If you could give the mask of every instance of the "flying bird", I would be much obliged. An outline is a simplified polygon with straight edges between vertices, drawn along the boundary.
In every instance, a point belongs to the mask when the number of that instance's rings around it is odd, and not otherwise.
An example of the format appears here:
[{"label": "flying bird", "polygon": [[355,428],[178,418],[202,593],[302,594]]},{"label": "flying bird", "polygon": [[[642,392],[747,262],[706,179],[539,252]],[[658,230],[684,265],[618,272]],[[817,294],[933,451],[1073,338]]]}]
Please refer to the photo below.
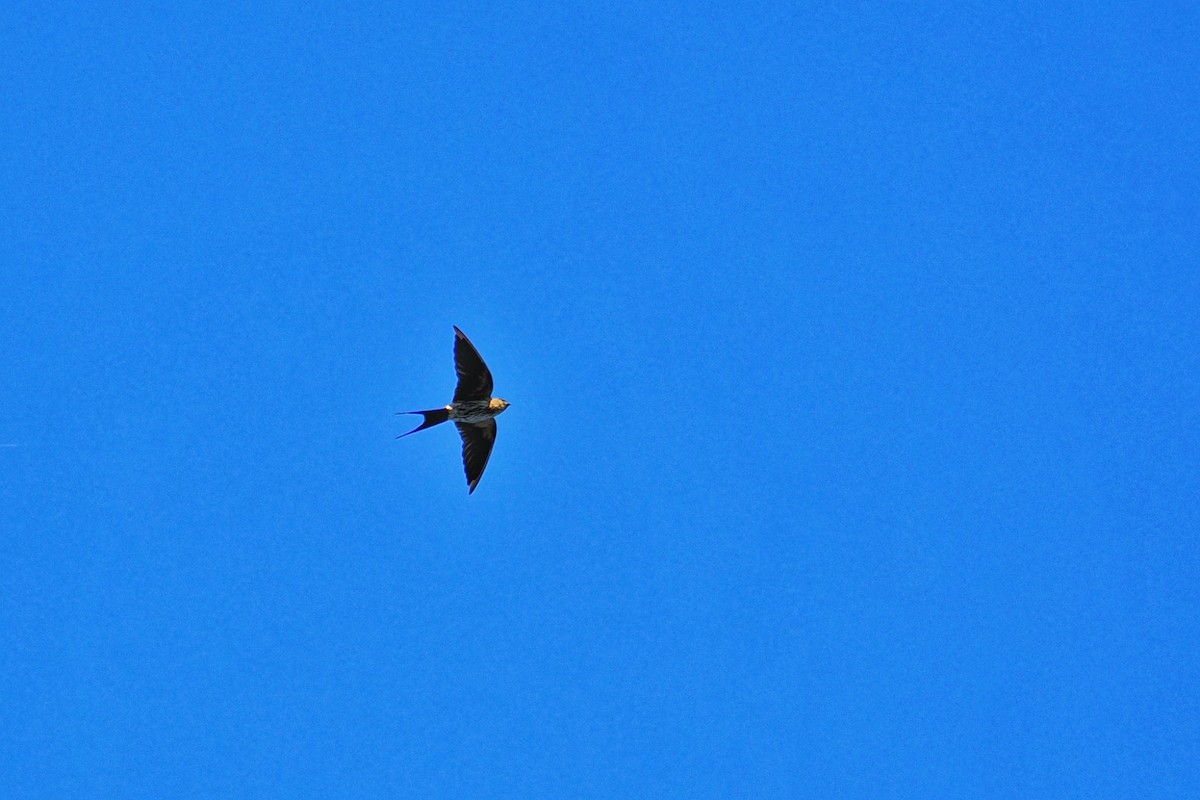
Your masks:
[{"label": "flying bird", "polygon": [[438,409],[398,413],[422,415],[424,419],[421,425],[398,438],[432,427],[448,420],[454,421],[462,441],[463,463],[470,494],[476,489],[489,459],[496,438],[497,426],[494,418],[509,407],[509,401],[492,396],[493,380],[491,373],[476,349],[464,333],[455,325],[454,357],[458,381],[452,403]]}]

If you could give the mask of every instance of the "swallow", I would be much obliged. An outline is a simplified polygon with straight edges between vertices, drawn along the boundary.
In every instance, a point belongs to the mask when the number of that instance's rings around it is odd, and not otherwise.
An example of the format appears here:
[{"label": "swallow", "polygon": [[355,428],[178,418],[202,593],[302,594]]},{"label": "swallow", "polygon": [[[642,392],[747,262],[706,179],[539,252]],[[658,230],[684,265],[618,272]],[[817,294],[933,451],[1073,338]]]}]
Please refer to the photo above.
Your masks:
[{"label": "swallow", "polygon": [[493,381],[491,373],[476,349],[467,337],[458,327],[454,326],[455,337],[454,348],[455,365],[458,379],[452,403],[438,409],[398,413],[405,414],[419,414],[423,416],[422,424],[397,439],[450,420],[454,421],[462,441],[462,458],[470,495],[475,490],[485,469],[494,445],[497,429],[495,417],[507,409],[511,403],[501,398],[492,397]]}]

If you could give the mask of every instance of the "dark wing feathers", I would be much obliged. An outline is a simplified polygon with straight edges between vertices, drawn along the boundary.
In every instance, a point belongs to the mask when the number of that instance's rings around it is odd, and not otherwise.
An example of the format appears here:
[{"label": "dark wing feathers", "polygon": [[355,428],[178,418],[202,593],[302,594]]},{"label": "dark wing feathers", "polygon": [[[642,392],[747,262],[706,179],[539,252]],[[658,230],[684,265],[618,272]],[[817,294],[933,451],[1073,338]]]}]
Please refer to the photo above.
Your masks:
[{"label": "dark wing feathers", "polygon": [[463,444],[462,450],[464,469],[469,487],[469,494],[474,491],[487,465],[496,438],[497,426],[493,419],[476,424],[455,422]]},{"label": "dark wing feathers", "polygon": [[455,363],[458,381],[453,400],[457,402],[463,400],[480,400],[490,398],[493,390],[493,380],[490,372],[478,352],[463,332],[455,326],[455,343],[454,347]]}]

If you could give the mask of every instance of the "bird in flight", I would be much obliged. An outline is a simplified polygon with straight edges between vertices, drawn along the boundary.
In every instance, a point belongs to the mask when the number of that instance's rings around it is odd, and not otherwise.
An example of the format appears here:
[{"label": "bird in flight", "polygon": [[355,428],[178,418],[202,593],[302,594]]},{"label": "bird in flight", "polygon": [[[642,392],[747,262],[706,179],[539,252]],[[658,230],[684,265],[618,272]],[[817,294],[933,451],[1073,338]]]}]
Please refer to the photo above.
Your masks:
[{"label": "bird in flight", "polygon": [[424,419],[421,425],[397,438],[437,425],[448,420],[454,421],[462,441],[463,462],[470,495],[476,489],[489,459],[496,438],[497,426],[494,418],[509,407],[509,401],[492,396],[493,380],[491,373],[476,349],[464,333],[455,325],[454,357],[458,381],[452,403],[438,409],[400,413],[422,415]]}]

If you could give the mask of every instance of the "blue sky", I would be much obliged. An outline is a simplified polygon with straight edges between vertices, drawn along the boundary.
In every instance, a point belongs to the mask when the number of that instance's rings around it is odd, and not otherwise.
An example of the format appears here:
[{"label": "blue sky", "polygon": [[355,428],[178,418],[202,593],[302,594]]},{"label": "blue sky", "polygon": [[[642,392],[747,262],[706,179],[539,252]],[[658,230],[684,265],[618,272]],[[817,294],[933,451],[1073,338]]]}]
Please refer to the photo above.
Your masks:
[{"label": "blue sky", "polygon": [[[1200,484],[1200,15],[1193,4],[969,4],[507,4],[503,11],[416,4],[13,4],[0,10],[0,707],[0,795],[7,797],[636,798],[1193,797],[1200,765]],[[450,400],[452,324],[472,337],[511,403],[480,489],[468,498],[454,431],[447,425],[397,442],[413,420],[393,414]]]}]

